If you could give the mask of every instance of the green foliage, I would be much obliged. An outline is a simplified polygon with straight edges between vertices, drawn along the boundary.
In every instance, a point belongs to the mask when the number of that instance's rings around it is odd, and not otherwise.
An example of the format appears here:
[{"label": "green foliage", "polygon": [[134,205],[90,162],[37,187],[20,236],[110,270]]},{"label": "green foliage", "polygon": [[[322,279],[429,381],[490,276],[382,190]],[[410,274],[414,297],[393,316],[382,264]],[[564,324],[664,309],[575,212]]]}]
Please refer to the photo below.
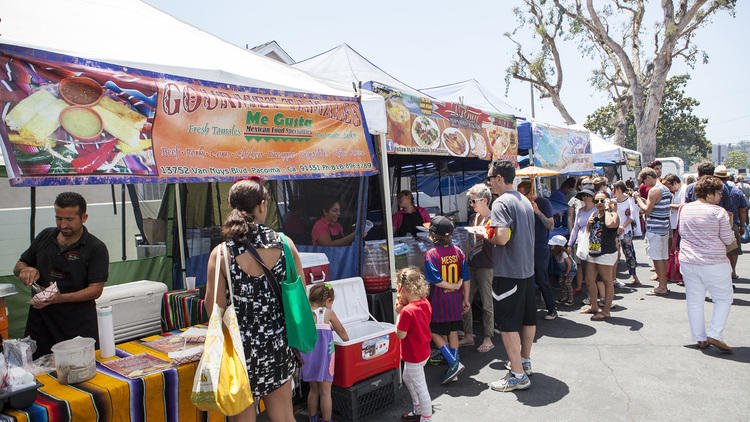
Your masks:
[{"label": "green foliage", "polygon": [[739,150],[731,150],[727,155],[723,163],[726,167],[730,168],[739,169],[748,167],[748,158],[747,154],[743,151]]},{"label": "green foliage", "polygon": [[[705,128],[709,120],[695,116],[694,110],[700,103],[697,99],[685,96],[684,87],[689,79],[689,75],[679,75],[671,78],[667,81],[662,102],[656,136],[656,155],[661,157],[674,156],[682,158],[688,165],[710,155],[712,146],[706,136]],[[611,103],[598,109],[586,119],[584,126],[605,138],[611,137],[615,131],[617,104]],[[636,131],[632,109],[627,116],[627,130],[625,147],[632,149],[637,149]]]}]

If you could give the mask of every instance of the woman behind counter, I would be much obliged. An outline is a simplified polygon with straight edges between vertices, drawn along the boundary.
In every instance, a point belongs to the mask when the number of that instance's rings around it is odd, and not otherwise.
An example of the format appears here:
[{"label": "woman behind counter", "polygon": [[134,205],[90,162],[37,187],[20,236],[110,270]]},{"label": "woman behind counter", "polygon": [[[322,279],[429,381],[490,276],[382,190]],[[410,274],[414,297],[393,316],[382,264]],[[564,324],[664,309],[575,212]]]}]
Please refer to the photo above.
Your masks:
[{"label": "woman behind counter", "polygon": [[355,231],[345,236],[343,226],[338,222],[341,212],[340,202],[336,199],[325,201],[323,205],[321,218],[316,221],[312,230],[312,241],[313,245],[326,246],[346,246],[351,244],[355,235]]},{"label": "woman behind counter", "polygon": [[414,198],[412,192],[408,190],[403,190],[397,194],[397,199],[399,210],[393,215],[392,220],[393,227],[396,237],[400,237],[409,234],[415,236],[418,230],[417,227],[424,227],[424,224],[430,222],[430,217],[428,212],[425,208],[419,207],[414,204]]}]

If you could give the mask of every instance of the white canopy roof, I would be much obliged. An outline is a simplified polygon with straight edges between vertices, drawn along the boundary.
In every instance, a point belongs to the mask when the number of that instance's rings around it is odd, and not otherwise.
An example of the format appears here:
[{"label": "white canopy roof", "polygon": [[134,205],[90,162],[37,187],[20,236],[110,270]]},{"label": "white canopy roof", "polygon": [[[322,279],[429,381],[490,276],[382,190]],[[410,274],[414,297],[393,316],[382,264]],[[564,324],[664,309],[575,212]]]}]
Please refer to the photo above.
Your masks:
[{"label": "white canopy roof", "polygon": [[[342,86],[370,82],[378,82],[410,95],[429,98],[430,96],[402,82],[381,69],[352,48],[346,44],[342,44],[327,51],[294,64],[295,68],[303,70],[314,76]],[[375,109],[371,107],[365,107],[366,120],[371,133],[387,133],[387,124],[384,105],[382,109]]]},{"label": "white canopy roof", "polygon": [[[158,9],[138,0],[38,0],[30,2],[2,0],[0,28],[0,43],[29,47],[146,70],[211,81],[260,88],[352,97],[354,93],[351,86],[333,86],[306,73],[239,47],[181,21]],[[383,98],[370,93],[363,93],[363,103],[374,102],[384,108]]]},{"label": "white canopy roof", "polygon": [[616,163],[622,161],[622,148],[614,144],[607,141],[597,134],[593,132],[590,132],[591,149],[594,163]]},{"label": "white canopy roof", "polygon": [[471,79],[461,82],[451,84],[427,88],[422,88],[421,91],[441,100],[458,103],[477,108],[486,112],[493,112],[516,116],[522,116],[523,112],[518,108],[512,105],[509,99],[496,96],[485,88],[476,79]]}]

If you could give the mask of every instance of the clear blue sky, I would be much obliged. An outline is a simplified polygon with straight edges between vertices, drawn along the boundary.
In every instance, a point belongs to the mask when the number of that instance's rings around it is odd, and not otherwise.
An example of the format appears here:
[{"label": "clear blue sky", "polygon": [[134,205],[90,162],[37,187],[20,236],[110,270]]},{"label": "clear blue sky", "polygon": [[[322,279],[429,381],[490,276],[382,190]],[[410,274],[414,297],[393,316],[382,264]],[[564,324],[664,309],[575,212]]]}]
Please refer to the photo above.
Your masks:
[{"label": "clear blue sky", "polygon": [[[447,84],[473,78],[498,95],[505,94],[505,71],[514,53],[514,45],[502,35],[516,27],[512,9],[520,3],[513,0],[449,2],[445,1],[417,2],[384,0],[377,2],[329,1],[325,2],[281,1],[268,2],[215,0],[210,2],[194,0],[146,0],[151,4],[181,19],[236,45],[252,47],[274,39],[296,60],[302,60],[345,42],[390,74],[408,84],[418,88]],[[713,23],[699,30],[696,41],[709,55],[709,64],[697,64],[686,92],[702,102],[696,114],[709,119],[707,130],[710,141],[724,143],[750,140],[750,84],[746,81],[750,64],[747,45],[750,40],[750,6],[745,1],[739,1],[734,19],[725,12],[715,16]],[[588,83],[593,62],[582,58],[573,44],[562,46],[564,72],[563,99],[574,118],[580,123],[596,108],[607,103],[606,95],[594,91]],[[511,102],[528,112],[530,107],[528,86],[512,80],[508,93]],[[536,100],[537,118],[552,123],[562,122],[551,102]],[[685,73],[687,67],[676,63],[671,74]],[[651,28],[653,19],[647,18],[647,26]]]}]

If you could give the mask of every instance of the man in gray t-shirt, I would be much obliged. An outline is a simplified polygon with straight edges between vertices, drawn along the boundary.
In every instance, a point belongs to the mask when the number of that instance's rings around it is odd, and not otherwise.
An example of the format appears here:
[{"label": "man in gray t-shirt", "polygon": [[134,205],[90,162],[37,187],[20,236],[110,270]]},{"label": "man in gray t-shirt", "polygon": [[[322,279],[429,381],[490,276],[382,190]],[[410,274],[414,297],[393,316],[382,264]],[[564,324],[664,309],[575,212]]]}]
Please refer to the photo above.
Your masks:
[{"label": "man in gray t-shirt", "polygon": [[533,287],[534,265],[534,212],[530,202],[513,188],[515,173],[514,163],[507,161],[495,161],[490,164],[487,180],[492,191],[500,196],[493,202],[490,217],[491,230],[486,234],[486,238],[494,245],[492,255],[494,268],[493,289],[495,319],[500,327],[501,337],[509,360],[509,371],[504,378],[490,385],[493,390],[504,392],[529,388],[531,384],[528,376],[532,373],[530,360],[531,348],[535,334],[536,314],[536,306]]},{"label": "man in gray t-shirt", "polygon": [[510,190],[499,196],[492,204],[490,218],[492,227],[510,229],[509,240],[501,247],[493,248],[494,277],[499,277],[519,279],[525,279],[534,276],[534,262],[533,257],[535,233],[534,214],[533,209],[528,199],[515,190]]}]

